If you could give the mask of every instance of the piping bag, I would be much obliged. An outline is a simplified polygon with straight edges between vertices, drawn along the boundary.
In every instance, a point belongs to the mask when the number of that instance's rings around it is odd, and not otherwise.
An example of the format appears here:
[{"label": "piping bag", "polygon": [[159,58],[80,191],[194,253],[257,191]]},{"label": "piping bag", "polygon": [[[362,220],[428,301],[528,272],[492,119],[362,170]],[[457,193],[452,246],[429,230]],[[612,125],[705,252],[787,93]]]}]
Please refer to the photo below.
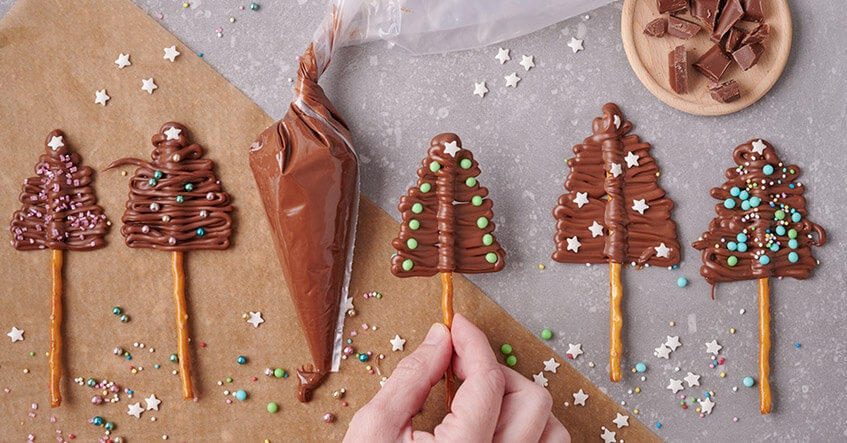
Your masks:
[{"label": "piping bag", "polygon": [[337,372],[340,367],[345,310],[341,308],[347,303],[359,196],[358,163],[349,127],[318,84],[319,78],[328,67],[333,54],[340,47],[384,40],[419,55],[476,48],[523,35],[602,5],[610,0],[574,0],[566,2],[548,2],[544,0],[523,0],[519,8],[510,0],[332,0],[327,15],[315,33],[312,42],[301,57],[293,100],[283,118],[262,132],[250,147],[249,161],[271,229],[277,256],[313,361],[298,370],[298,400],[306,402],[329,372]]}]

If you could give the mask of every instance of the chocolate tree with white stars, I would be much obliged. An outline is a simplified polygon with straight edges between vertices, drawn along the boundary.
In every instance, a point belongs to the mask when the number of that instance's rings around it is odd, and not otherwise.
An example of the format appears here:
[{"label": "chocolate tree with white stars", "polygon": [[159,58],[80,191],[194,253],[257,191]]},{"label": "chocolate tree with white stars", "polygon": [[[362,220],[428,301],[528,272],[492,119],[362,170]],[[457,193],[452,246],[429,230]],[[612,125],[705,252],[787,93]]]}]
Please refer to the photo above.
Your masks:
[{"label": "chocolate tree with white stars", "polygon": [[62,285],[63,250],[82,251],[96,249],[105,246],[104,238],[109,225],[101,207],[97,203],[93,188],[93,169],[87,166],[81,166],[82,157],[68,145],[62,132],[58,129],[50,132],[45,141],[45,153],[41,155],[35,167],[36,177],[25,179],[19,199],[24,206],[14,213],[9,229],[13,237],[10,243],[18,250],[50,249],[51,253],[51,270],[52,282],[51,291],[50,358],[50,400],[52,408],[60,406],[62,400],[60,386],[62,371],[62,342],[61,335],[63,283]]},{"label": "chocolate tree with white stars", "polygon": [[[504,266],[505,252],[494,237],[493,202],[488,198],[488,189],[479,185],[477,178],[481,171],[470,150],[463,149],[459,136],[451,133],[444,133],[433,138],[427,155],[417,172],[418,178],[416,185],[408,190],[408,194],[401,197],[398,207],[402,216],[399,236],[391,242],[398,253],[391,258],[391,272],[398,277],[432,276],[440,272],[443,284],[442,303],[445,325],[451,326],[453,315],[452,301],[453,295],[452,273],[483,273],[500,271]],[[453,392],[453,378],[448,367],[447,386],[448,411]]]},{"label": "chocolate tree with white stars", "polygon": [[714,300],[716,282],[758,279],[759,339],[759,377],[760,409],[763,414],[769,414],[772,406],[769,383],[770,318],[769,295],[769,277],[791,277],[805,280],[818,263],[812,255],[811,246],[822,246],[826,241],[825,231],[807,218],[806,201],[803,195],[805,187],[797,181],[801,170],[795,165],[786,165],[766,140],[754,139],[736,147],[732,153],[736,166],[726,170],[727,181],[720,187],[711,189],[710,195],[721,201],[714,207],[717,215],[709,224],[709,230],[693,243],[694,248],[702,251],[703,265],[700,270],[701,274],[712,287],[711,294]]},{"label": "chocolate tree with white stars", "polygon": [[623,296],[620,277],[621,267],[628,264],[638,268],[651,265],[673,267],[679,263],[680,253],[676,225],[671,218],[673,203],[658,184],[659,169],[649,152],[652,145],[641,141],[638,135],[630,133],[633,124],[625,119],[617,105],[609,102],[602,107],[603,115],[593,120],[593,134],[572,148],[575,156],[567,160],[570,170],[564,185],[568,193],[561,195],[553,212],[556,221],[555,250],[552,259],[564,263],[610,263],[610,379],[615,382],[621,380],[620,361],[623,346],[620,337],[622,325],[621,301]]}]

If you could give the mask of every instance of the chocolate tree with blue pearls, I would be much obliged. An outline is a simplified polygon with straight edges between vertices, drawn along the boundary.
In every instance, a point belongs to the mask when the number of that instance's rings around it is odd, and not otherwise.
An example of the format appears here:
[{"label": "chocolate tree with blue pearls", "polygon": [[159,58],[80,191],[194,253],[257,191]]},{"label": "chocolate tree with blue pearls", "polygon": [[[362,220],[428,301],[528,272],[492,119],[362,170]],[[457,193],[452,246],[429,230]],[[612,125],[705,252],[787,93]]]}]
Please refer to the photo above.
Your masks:
[{"label": "chocolate tree with blue pearls", "polygon": [[712,287],[711,294],[714,300],[716,283],[722,282],[758,279],[759,339],[759,377],[760,409],[763,414],[769,414],[772,405],[769,383],[770,315],[769,300],[769,277],[791,277],[805,280],[818,263],[813,256],[811,246],[822,246],[826,240],[825,230],[807,218],[806,199],[802,196],[806,189],[798,180],[801,170],[795,165],[785,165],[768,141],[756,139],[735,147],[733,156],[736,166],[725,171],[727,181],[720,187],[711,189],[710,195],[721,201],[714,207],[717,215],[709,224],[709,230],[693,243],[694,248],[702,251],[701,274]]}]

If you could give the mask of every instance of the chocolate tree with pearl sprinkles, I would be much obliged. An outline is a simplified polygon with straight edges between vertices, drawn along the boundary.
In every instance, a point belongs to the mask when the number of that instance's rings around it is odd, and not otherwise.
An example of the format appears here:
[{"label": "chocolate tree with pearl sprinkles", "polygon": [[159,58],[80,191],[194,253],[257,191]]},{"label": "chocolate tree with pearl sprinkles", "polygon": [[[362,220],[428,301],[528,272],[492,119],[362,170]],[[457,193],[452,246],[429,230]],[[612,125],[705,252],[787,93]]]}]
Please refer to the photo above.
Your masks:
[{"label": "chocolate tree with pearl sprinkles", "polygon": [[674,204],[657,183],[659,169],[649,152],[651,145],[641,141],[638,135],[630,134],[632,123],[625,120],[618,106],[608,102],[602,107],[603,115],[593,120],[593,134],[572,149],[575,156],[567,161],[570,171],[564,185],[569,192],[560,196],[553,213],[557,223],[556,227],[554,260],[564,263],[610,263],[610,378],[614,383],[621,380],[620,360],[622,352],[621,332],[622,324],[621,302],[623,296],[620,275],[622,265],[631,264],[638,269],[647,264],[668,267],[678,265],[680,255],[676,226],[670,216]]},{"label": "chocolate tree with pearl sprinkles", "polygon": [[20,251],[44,249],[51,250],[51,272],[50,347],[49,358],[50,380],[50,407],[59,407],[62,401],[60,386],[62,371],[62,340],[61,336],[63,284],[62,280],[63,250],[84,251],[105,246],[104,237],[108,229],[108,223],[101,207],[97,204],[92,186],[93,170],[87,166],[80,166],[81,156],[70,148],[59,129],[50,132],[45,141],[45,153],[41,155],[35,167],[36,177],[25,179],[19,199],[24,206],[14,213],[9,229],[13,237],[10,243]]},{"label": "chocolate tree with pearl sprinkles", "polygon": [[[432,138],[428,153],[417,173],[419,178],[415,187],[410,188],[407,195],[401,197],[398,208],[401,212],[402,220],[399,236],[391,242],[398,253],[391,258],[391,272],[398,277],[432,276],[440,272],[443,286],[442,305],[445,326],[451,327],[453,316],[453,273],[483,273],[500,271],[504,266],[505,252],[494,238],[493,203],[488,197],[488,189],[480,186],[476,178],[481,172],[471,152],[463,148],[458,135],[445,133]],[[452,368],[448,366],[445,381],[448,412],[454,392]]]},{"label": "chocolate tree with pearl sprinkles", "polygon": [[232,222],[229,214],[232,210],[230,195],[224,191],[214,171],[214,162],[202,158],[204,148],[198,144],[189,142],[184,126],[168,121],[152,138],[152,163],[130,158],[120,159],[110,164],[107,169],[129,164],[138,167],[130,182],[130,192],[122,222],[121,232],[130,248],[150,248],[172,252],[171,268],[174,278],[174,293],[178,339],[178,357],[184,399],[189,400],[194,398],[190,374],[189,339],[186,306],[183,252],[193,250],[220,250],[229,248]]},{"label": "chocolate tree with pearl sprinkles", "polygon": [[720,282],[758,279],[759,337],[759,389],[761,414],[769,414],[772,406],[769,382],[770,318],[769,297],[769,277],[791,277],[805,280],[818,263],[811,253],[811,246],[822,246],[826,240],[825,230],[807,219],[806,201],[803,195],[805,187],[796,181],[801,171],[796,165],[785,165],[769,142],[759,139],[754,139],[736,147],[733,152],[733,158],[737,166],[726,170],[727,181],[720,187],[711,189],[710,196],[722,201],[715,206],[717,216],[709,223],[709,230],[693,243],[694,248],[702,251],[703,265],[700,269],[701,274],[711,286],[711,295],[714,300],[715,285]]}]

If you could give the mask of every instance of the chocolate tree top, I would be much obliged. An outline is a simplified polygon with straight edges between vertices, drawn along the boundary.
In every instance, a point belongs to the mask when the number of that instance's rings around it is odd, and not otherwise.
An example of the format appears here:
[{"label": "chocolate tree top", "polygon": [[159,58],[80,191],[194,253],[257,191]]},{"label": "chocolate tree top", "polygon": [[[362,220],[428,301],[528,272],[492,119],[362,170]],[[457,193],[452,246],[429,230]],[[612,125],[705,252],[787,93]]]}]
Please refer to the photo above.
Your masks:
[{"label": "chocolate tree top", "polygon": [[796,165],[785,165],[769,142],[759,139],[749,141],[736,147],[732,154],[737,166],[726,170],[727,181],[720,187],[711,189],[710,196],[722,201],[714,207],[717,215],[709,224],[709,229],[692,246],[703,251],[701,273],[710,284],[723,281],[733,281],[776,276],[787,276],[805,280],[818,263],[811,253],[811,246],[822,246],[826,240],[826,233],[821,227],[807,219],[806,201],[803,195],[805,187],[796,181],[801,171]]},{"label": "chocolate tree top", "polygon": [[492,202],[488,197],[488,189],[480,186],[476,178],[481,172],[471,152],[463,148],[458,136],[449,132],[433,137],[428,153],[417,173],[419,178],[415,187],[409,189],[408,194],[401,197],[398,208],[403,213],[399,236],[392,243],[398,253],[391,258],[391,272],[400,277],[421,276],[431,276],[439,272],[480,273],[500,271],[503,267],[505,252],[492,234],[494,230]]},{"label": "chocolate tree top", "polygon": [[126,164],[139,166],[130,183],[130,190],[121,230],[127,245],[132,247],[162,249],[168,251],[182,251],[206,249],[224,249],[229,247],[232,221],[229,214],[232,210],[230,194],[224,192],[213,170],[214,164],[211,160],[201,159],[204,150],[200,145],[189,143],[185,129],[181,124],[168,122],[152,138],[153,149],[151,162],[128,158],[118,160],[109,165],[107,169]]},{"label": "chocolate tree top", "polygon": [[96,199],[91,184],[93,180],[93,170],[87,166],[80,166],[81,157],[68,146],[61,130],[50,131],[45,141],[45,154],[41,155],[35,167],[36,177],[25,179],[19,199],[23,204],[22,208],[14,213],[10,226],[13,237],[11,243],[16,249],[23,250],[41,249],[84,250],[99,248],[105,245],[104,236],[108,229],[107,221],[101,207],[96,204]]},{"label": "chocolate tree top", "polygon": [[593,119],[593,134],[572,149],[576,156],[568,160],[570,170],[564,186],[570,192],[562,195],[552,213],[557,220],[556,248],[552,258],[558,262],[580,263],[593,263],[610,262],[622,264],[670,266],[677,264],[680,256],[676,225],[671,218],[671,210],[674,205],[657,182],[659,170],[654,160],[649,154],[650,144],[641,141],[637,135],[631,134],[632,124],[624,118],[619,108],[614,103],[608,103],[603,106],[603,116]]}]

